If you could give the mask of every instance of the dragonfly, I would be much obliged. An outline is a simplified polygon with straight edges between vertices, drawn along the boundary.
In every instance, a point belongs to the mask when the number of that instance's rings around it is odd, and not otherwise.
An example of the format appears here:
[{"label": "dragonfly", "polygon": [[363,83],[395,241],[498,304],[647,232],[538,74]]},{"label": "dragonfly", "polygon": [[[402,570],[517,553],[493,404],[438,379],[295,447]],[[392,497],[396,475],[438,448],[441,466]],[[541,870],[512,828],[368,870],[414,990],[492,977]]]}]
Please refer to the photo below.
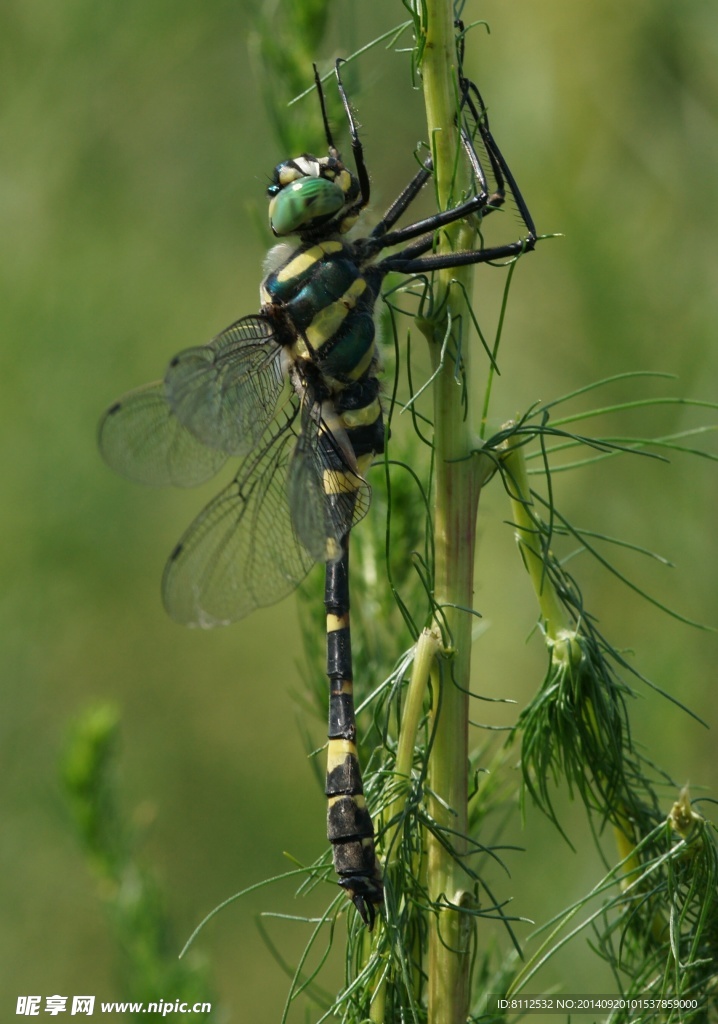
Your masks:
[{"label": "dragonfly", "polygon": [[[347,236],[370,201],[370,180],[356,123],[336,62],[336,82],[349,129],[354,171],[344,163],[331,134],[320,75],[313,69],[328,148],[325,157],[305,153],[276,165],[268,190],[270,227],[276,238],[297,237],[295,245],[282,242],[268,254],[268,272],[260,285],[260,311],[237,320],[205,345],[188,348],[172,358],[162,379],[126,394],[108,408],[99,425],[99,447],[106,464],[129,479],[154,486],[193,487],[213,477],[230,457],[242,459],[233,480],[198,515],[169,556],[162,581],[163,602],[170,617],[185,625],[207,628],[233,623],[289,594],[317,562],[324,563],[329,720],[326,786],[328,834],[338,881],[370,930],[384,900],[383,879],[357,751],[349,610],[349,537],[369,508],[371,493],[366,477],[371,462],[384,451],[385,435],[374,317],[383,282],[390,270],[408,275],[516,257],[535,246],[534,224],[491,134],[479,92],[463,77],[461,140],[470,156],[475,184],[473,193],[456,206],[399,228],[396,224],[434,174],[428,157],[367,236]],[[436,231],[463,218],[484,215],[503,203],[507,184],[517,200],[525,231],[521,237],[500,246],[442,254],[434,252]]]}]

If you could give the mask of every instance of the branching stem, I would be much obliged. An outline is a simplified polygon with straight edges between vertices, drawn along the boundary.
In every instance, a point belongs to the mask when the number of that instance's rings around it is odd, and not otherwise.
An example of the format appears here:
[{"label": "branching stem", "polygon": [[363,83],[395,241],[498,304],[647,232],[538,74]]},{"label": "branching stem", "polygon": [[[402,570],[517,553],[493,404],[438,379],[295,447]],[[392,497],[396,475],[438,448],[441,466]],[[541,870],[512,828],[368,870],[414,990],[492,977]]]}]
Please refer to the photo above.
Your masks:
[{"label": "branching stem", "polygon": [[508,440],[509,449],[503,460],[509,489],[516,539],[538,600],[548,640],[554,642],[566,637],[567,632],[573,631],[567,612],[559,600],[554,587],[546,572],[545,559],[538,527],[532,516],[532,501],[523,448],[513,437]]}]

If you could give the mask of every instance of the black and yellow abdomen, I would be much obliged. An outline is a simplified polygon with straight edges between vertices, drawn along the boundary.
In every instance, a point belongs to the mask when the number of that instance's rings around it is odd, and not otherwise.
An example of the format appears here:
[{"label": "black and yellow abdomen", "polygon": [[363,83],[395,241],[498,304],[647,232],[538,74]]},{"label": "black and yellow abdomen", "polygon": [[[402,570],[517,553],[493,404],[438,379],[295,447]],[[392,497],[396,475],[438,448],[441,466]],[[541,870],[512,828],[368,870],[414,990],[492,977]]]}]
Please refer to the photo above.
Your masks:
[{"label": "black and yellow abdomen", "polygon": [[327,836],[333,848],[333,863],[340,885],[348,894],[365,922],[372,927],[378,905],[383,902],[382,872],[375,852],[373,823],[366,804],[356,743],[356,728],[353,687],[351,645],[349,619],[348,554],[348,537],[342,542],[342,554],[338,561],[326,565],[325,602],[327,614],[327,673],[330,683],[327,770],[325,791],[328,799]]},{"label": "black and yellow abdomen", "polygon": [[[329,680],[329,708],[327,770],[325,792],[328,800],[327,835],[333,849],[333,861],[340,885],[352,900],[365,923],[372,928],[377,909],[383,902],[382,872],[375,850],[373,822],[366,804],[357,747],[350,623],[349,576],[349,532],[341,538],[338,556],[327,563],[325,579],[325,598],[327,641],[327,673]],[[374,455],[384,447],[383,422],[378,383],[374,376],[349,385],[337,396],[335,409],[327,421],[328,433],[319,435],[325,458],[324,486],[326,502],[330,505],[341,494],[345,495],[361,481]],[[356,456],[356,473],[345,465],[333,444],[330,422],[337,416]]]}]

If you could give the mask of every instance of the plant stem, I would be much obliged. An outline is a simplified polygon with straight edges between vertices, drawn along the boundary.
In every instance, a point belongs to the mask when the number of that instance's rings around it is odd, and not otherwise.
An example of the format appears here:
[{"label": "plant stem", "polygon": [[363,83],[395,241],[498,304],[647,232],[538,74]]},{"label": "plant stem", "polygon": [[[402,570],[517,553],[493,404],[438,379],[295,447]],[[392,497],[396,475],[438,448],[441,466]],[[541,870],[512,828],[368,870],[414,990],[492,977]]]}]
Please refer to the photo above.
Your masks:
[{"label": "plant stem", "polygon": [[387,852],[387,868],[393,867],[399,856],[399,836],[402,826],[401,817],[412,782],[412,774],[415,748],[431,673],[436,664],[436,656],[441,648],[440,634],[438,630],[424,629],[418,638],[414,658],[411,677],[407,691],[396,755],[395,774],[404,788],[393,800],[388,810],[387,819],[396,822],[388,832],[384,845]]},{"label": "plant stem", "polygon": [[508,443],[508,450],[503,460],[510,489],[510,497],[515,528],[515,537],[535,591],[549,642],[554,643],[574,633],[571,622],[556,593],[555,589],[546,572],[545,559],[538,533],[538,528],[531,514],[533,503],[531,495],[523,449],[512,437]]},{"label": "plant stem", "polygon": [[[464,1024],[468,1014],[472,918],[460,909],[473,903],[473,894],[465,890],[467,878],[460,861],[468,854],[468,706],[472,621],[473,581],[475,528],[480,488],[470,416],[469,391],[456,382],[470,380],[465,326],[470,320],[462,310],[473,274],[467,269],[437,272],[434,283],[438,303],[445,313],[443,323],[436,323],[430,351],[435,369],[434,412],[436,473],[434,503],[435,529],[435,598],[440,611],[435,620],[451,653],[443,662],[440,686],[433,691],[432,724],[434,735],[429,771],[430,811],[444,842],[432,834],[427,845],[430,898],[437,910],[429,941],[428,1019],[434,1024]],[[468,183],[468,169],[462,182],[456,175],[457,131],[455,125],[458,89],[453,6],[445,0],[426,0],[426,40],[422,69],[429,135],[432,144],[439,202],[446,206],[452,192]],[[474,231],[461,223],[442,236],[437,251],[474,247]],[[453,336],[442,366],[440,356],[447,329],[447,318]]]}]

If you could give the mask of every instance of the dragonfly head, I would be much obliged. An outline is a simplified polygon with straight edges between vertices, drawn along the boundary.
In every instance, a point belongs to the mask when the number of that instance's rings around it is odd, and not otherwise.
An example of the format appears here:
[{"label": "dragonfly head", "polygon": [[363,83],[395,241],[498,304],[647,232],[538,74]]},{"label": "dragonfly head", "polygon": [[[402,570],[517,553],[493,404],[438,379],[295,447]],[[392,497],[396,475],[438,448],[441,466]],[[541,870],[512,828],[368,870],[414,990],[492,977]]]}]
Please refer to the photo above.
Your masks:
[{"label": "dragonfly head", "polygon": [[336,150],[332,148],[328,156],[319,158],[306,154],[279,164],[274,170],[272,182],[268,189],[270,226],[275,236],[281,237],[294,234],[308,238],[334,233],[345,233],[356,220],[356,201],[360,194],[359,182],[345,167]]}]

